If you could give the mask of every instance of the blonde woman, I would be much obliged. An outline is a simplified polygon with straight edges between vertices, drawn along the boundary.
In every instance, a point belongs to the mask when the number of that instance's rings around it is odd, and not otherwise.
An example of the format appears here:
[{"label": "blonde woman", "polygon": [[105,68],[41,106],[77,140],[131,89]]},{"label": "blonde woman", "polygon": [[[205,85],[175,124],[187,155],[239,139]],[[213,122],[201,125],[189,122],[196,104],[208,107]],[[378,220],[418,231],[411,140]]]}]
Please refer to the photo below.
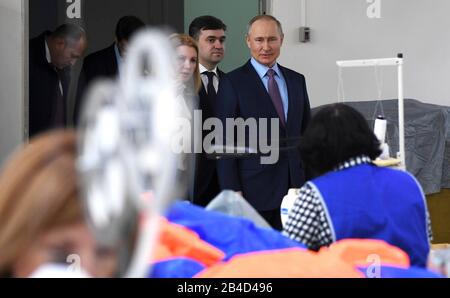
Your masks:
[{"label": "blonde woman", "polygon": [[[199,71],[198,56],[199,52],[197,42],[187,34],[172,34],[170,38],[175,48],[178,63],[177,78],[179,84],[178,99],[180,111],[179,115],[190,122],[190,136],[185,136],[191,140],[190,153],[194,152],[194,145],[201,146],[201,138],[195,139],[194,135],[200,135],[201,131],[201,127],[194,126],[197,122],[193,121],[194,109],[198,109],[198,92],[201,86],[201,80]],[[179,168],[180,170],[178,180],[180,187],[180,192],[179,196],[183,199],[192,199],[193,186],[194,182],[195,158],[195,154],[186,154],[180,159]],[[192,130],[196,130],[200,134],[194,134]]]},{"label": "blonde woman", "polygon": [[183,34],[172,34],[170,38],[175,48],[177,56],[177,79],[179,88],[178,93],[179,93],[180,103],[182,107],[181,115],[191,120],[193,113],[193,109],[197,108],[198,101],[197,96],[199,90],[201,86],[201,80],[199,72],[198,55],[198,47],[196,42],[189,35]]},{"label": "blonde woman", "polygon": [[[201,84],[201,80],[199,71],[198,56],[198,46],[195,40],[188,35],[184,34],[171,34],[171,39],[175,46],[178,57],[179,66],[178,71],[178,77],[181,83],[186,87],[192,87],[194,92],[196,93],[199,91]],[[189,86],[190,83],[193,86]]]}]

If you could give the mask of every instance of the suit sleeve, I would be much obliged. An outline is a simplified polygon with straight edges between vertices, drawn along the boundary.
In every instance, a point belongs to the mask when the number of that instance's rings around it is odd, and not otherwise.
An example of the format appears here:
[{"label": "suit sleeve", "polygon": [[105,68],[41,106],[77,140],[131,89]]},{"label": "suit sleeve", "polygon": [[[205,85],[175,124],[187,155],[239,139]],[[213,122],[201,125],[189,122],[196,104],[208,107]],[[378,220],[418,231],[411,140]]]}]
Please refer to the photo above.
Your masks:
[{"label": "suit sleeve", "polygon": [[[231,118],[233,119],[237,117],[239,112],[238,107],[238,97],[235,90],[231,82],[226,76],[221,79],[217,99],[220,106],[218,113],[223,126],[223,137],[224,145],[235,145],[236,140],[226,140],[226,119]],[[242,191],[242,189],[237,160],[233,158],[225,158],[217,161],[217,170],[218,178],[221,190],[227,190]]]},{"label": "suit sleeve", "polygon": [[303,106],[304,108],[302,120],[302,125],[301,132],[302,136],[305,130],[306,130],[307,126],[309,123],[311,116],[310,104],[307,89],[306,82],[304,77],[302,77],[303,84],[304,96],[303,95],[304,101],[305,101]]},{"label": "suit sleeve", "polygon": [[99,63],[92,56],[88,56],[84,59],[81,71],[79,76],[76,95],[74,110],[74,122],[75,126],[78,126],[80,118],[84,104],[86,93],[90,84],[95,80],[95,75],[100,67]]},{"label": "suit sleeve", "polygon": [[79,119],[81,112],[81,111],[83,104],[83,98],[85,90],[87,85],[86,72],[86,63],[83,63],[83,66],[79,76],[76,95],[75,101],[73,119],[74,117],[73,122],[75,126],[78,126]]}]

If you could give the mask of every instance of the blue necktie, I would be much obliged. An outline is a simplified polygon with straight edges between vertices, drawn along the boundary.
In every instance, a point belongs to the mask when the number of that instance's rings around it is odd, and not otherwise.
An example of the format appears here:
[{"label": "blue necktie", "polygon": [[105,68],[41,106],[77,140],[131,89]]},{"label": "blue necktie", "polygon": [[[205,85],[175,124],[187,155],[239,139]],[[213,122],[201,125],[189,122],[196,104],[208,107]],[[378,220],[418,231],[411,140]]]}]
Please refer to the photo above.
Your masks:
[{"label": "blue necktie", "polygon": [[269,79],[268,82],[268,92],[274,105],[278,115],[283,127],[285,127],[285,117],[282,99],[281,96],[278,86],[278,85],[274,77],[276,73],[272,68],[267,71],[267,75]]}]

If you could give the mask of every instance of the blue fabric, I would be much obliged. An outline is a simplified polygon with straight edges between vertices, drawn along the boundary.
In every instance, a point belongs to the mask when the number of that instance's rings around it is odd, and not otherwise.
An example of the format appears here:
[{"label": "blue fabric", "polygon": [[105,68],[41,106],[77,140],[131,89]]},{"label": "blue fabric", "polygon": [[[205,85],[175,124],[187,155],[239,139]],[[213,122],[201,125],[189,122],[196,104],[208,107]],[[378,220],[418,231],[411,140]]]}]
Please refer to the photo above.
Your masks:
[{"label": "blue fabric", "polygon": [[348,238],[359,238],[380,239],[400,248],[407,252],[411,261],[411,265],[425,267],[429,249],[429,243],[427,230],[426,209],[424,198],[420,187],[412,176],[405,172],[391,169],[378,167],[368,164],[364,164],[338,171],[332,172],[313,180],[310,184],[318,190],[328,210],[332,223],[336,241]]},{"label": "blue fabric", "polygon": [[247,219],[229,216],[218,212],[209,211],[191,204],[184,202],[177,202],[169,210],[167,214],[167,219],[174,223],[182,225],[192,230],[198,234],[200,238],[224,252],[226,256],[223,260],[227,260],[237,254],[266,250],[296,247],[305,248],[305,246],[284,236],[280,232],[270,229],[265,229],[255,226],[252,222]]},{"label": "blue fabric", "polygon": [[[406,269],[395,267],[385,266],[381,266],[380,271],[380,278],[443,278],[443,277],[433,272],[423,269],[424,268],[412,267]],[[366,277],[372,277],[373,271],[371,268],[358,268],[358,270],[362,272]]]},{"label": "blue fabric", "polygon": [[149,271],[147,276],[153,278],[190,278],[205,269],[205,266],[198,262],[194,260],[187,258],[175,258],[162,261],[155,263]]}]

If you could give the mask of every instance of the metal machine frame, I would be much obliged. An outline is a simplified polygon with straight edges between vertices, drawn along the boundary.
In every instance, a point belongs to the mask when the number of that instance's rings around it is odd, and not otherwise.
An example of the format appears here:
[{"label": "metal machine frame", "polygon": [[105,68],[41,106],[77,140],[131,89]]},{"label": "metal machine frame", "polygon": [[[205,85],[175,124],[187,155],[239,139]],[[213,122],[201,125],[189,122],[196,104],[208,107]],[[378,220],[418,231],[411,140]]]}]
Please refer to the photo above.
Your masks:
[{"label": "metal machine frame", "polygon": [[[397,157],[400,161],[399,167],[406,170],[405,149],[404,120],[404,100],[403,77],[403,54],[398,54],[397,58],[366,59],[360,60],[348,60],[336,61],[337,66],[341,68],[360,67],[392,66],[397,66],[398,74],[398,107],[399,129],[399,152],[397,153]],[[344,98],[341,99],[344,101]]]}]

